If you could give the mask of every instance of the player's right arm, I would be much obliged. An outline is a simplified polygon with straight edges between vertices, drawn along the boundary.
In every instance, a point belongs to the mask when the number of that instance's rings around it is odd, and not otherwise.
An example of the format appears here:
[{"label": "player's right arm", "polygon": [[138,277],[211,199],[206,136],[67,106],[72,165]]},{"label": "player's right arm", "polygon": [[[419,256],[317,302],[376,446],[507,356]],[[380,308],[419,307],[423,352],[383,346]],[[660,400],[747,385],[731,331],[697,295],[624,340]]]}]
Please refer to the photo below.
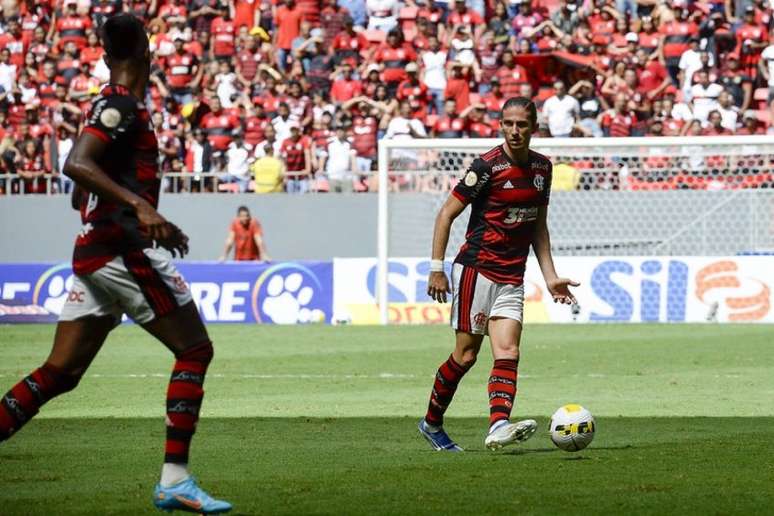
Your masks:
[{"label": "player's right arm", "polygon": [[[434,227],[431,259],[435,262],[444,260],[452,223],[465,209],[465,204],[452,194],[451,194],[439,211],[436,218]],[[448,278],[443,270],[439,271],[431,271],[428,280],[428,295],[433,299],[441,303],[447,302],[447,293],[451,292]]]},{"label": "player's right arm", "polygon": [[85,128],[77,140],[64,165],[63,172],[75,182],[78,187],[103,199],[131,208],[135,212],[139,222],[149,238],[170,250],[187,251],[187,237],[175,226],[164,219],[149,202],[133,192],[115,182],[98,164],[99,159],[104,155],[110,144],[125,134],[134,122],[135,107],[131,100],[124,97],[115,96],[99,98],[94,104]]},{"label": "player's right arm", "polygon": [[[466,206],[480,196],[485,195],[491,176],[491,168],[484,160],[477,158],[470,166],[438,213],[434,227],[431,263],[431,271],[428,280],[428,295],[437,302],[445,303],[450,290],[448,278],[442,268],[452,223],[464,210]],[[442,270],[432,270],[440,263]]]}]

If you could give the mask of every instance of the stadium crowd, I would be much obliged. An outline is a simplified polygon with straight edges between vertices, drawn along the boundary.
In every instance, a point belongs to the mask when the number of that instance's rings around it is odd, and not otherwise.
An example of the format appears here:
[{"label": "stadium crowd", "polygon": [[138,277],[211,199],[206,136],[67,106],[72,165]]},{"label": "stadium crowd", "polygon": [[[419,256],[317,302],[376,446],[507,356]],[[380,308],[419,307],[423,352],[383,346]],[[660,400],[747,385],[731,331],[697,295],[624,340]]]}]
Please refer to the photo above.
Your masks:
[{"label": "stadium crowd", "polygon": [[3,1],[0,30],[0,187],[4,193],[68,191],[71,185],[59,174],[91,101],[108,77],[96,30],[106,17],[125,10],[146,20],[154,60],[147,99],[160,145],[162,171],[193,178],[210,171],[220,180],[167,179],[166,188],[264,192],[365,191],[371,188],[378,138],[497,137],[499,109],[506,98],[517,94],[531,97],[539,104],[539,136],[567,137],[774,134],[774,24],[768,0],[330,0],[152,0],[148,2],[112,0]]}]

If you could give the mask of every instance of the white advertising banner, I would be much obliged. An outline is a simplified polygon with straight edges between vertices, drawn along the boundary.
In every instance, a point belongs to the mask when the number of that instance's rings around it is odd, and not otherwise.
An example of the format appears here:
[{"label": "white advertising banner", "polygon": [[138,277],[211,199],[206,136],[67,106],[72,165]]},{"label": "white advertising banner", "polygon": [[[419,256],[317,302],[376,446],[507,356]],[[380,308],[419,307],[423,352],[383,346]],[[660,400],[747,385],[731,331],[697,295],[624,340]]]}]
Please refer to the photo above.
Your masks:
[{"label": "white advertising banner", "polygon": [[[580,310],[553,303],[546,290],[536,259],[529,257],[525,282],[525,322],[774,322],[774,313],[771,308],[771,293],[774,286],[774,256],[741,256],[737,257],[555,257],[557,272],[582,283],[575,291]],[[429,259],[395,258],[389,261],[389,314],[391,323],[408,324],[449,323],[450,305],[434,303],[426,294]],[[372,258],[334,259],[334,288],[333,303],[334,321],[345,321],[357,324],[377,324],[379,319],[376,303],[376,259]]]}]

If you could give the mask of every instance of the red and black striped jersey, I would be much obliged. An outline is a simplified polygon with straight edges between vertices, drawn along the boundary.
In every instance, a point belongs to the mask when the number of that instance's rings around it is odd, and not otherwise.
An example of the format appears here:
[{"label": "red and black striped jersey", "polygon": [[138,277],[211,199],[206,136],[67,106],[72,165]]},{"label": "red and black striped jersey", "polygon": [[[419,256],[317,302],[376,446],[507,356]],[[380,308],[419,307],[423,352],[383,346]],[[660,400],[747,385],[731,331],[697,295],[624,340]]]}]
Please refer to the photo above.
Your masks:
[{"label": "red and black striped jersey", "polygon": [[[99,138],[106,143],[107,147],[96,163],[112,180],[148,201],[152,206],[157,207],[160,189],[159,157],[158,144],[146,106],[121,85],[106,85],[93,103],[83,131]],[[152,244],[140,231],[139,222],[133,210],[84,192],[79,200],[79,205],[83,227],[76,240],[73,258],[73,269],[76,274],[89,274],[102,267],[116,256],[135,250],[148,247]]]},{"label": "red and black striped jersey", "polygon": [[547,157],[530,150],[528,162],[522,166],[514,162],[506,153],[501,145],[476,158],[452,192],[455,197],[465,204],[472,205],[466,235],[466,240],[454,261],[472,267],[495,283],[522,285],[526,262],[537,224],[539,207],[548,205],[552,178],[552,164]]}]

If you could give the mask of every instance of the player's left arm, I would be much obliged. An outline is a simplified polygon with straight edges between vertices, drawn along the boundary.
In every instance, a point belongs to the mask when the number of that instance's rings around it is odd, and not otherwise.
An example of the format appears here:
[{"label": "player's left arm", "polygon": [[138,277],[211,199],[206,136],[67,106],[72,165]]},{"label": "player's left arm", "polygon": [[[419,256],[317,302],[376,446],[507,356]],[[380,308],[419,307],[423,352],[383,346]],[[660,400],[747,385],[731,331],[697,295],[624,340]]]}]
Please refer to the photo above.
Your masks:
[{"label": "player's left arm", "polygon": [[555,302],[560,302],[564,304],[572,304],[578,302],[569,289],[570,286],[575,287],[579,286],[579,283],[568,278],[559,277],[556,272],[552,256],[550,244],[550,237],[547,222],[547,216],[548,206],[545,205],[538,208],[537,225],[532,245],[543,275],[548,290]]},{"label": "player's left arm", "polygon": [[256,245],[259,251],[260,261],[270,261],[271,259],[268,254],[262,236],[260,232],[256,232],[253,237]]}]

